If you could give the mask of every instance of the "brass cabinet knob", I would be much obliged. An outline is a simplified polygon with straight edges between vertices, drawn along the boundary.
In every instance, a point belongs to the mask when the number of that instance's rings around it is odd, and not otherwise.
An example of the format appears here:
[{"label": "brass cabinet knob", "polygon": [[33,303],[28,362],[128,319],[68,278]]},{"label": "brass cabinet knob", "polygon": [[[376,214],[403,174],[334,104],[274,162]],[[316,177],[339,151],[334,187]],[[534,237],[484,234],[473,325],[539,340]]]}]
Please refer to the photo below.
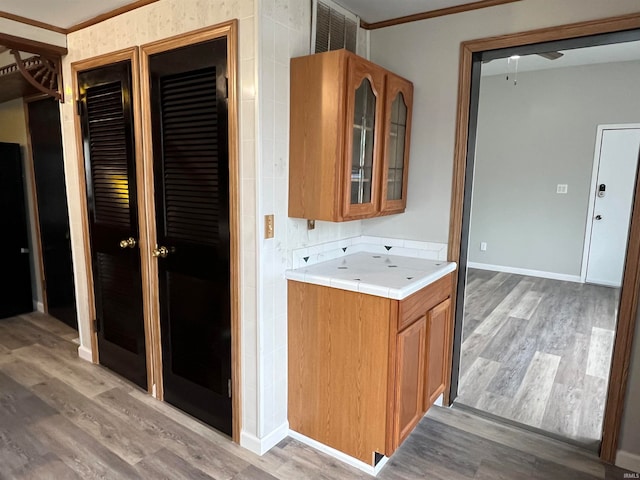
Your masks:
[{"label": "brass cabinet knob", "polygon": [[165,258],[167,257],[169,253],[169,249],[167,247],[163,246],[158,247],[156,244],[156,247],[153,249],[152,254],[155,257]]},{"label": "brass cabinet knob", "polygon": [[137,244],[136,240],[132,237],[130,237],[127,239],[121,240],[119,244],[120,248],[124,249],[129,248],[135,248],[136,244]]}]

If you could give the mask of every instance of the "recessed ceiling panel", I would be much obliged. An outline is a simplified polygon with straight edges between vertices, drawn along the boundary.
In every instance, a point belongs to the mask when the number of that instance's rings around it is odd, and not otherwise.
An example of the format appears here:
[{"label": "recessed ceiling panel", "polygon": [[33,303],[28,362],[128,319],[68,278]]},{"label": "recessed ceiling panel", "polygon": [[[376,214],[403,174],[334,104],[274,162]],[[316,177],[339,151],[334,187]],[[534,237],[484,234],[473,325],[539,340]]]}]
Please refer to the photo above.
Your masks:
[{"label": "recessed ceiling panel", "polygon": [[2,0],[0,7],[1,11],[39,21],[62,28],[68,28],[77,24],[118,8],[136,2],[131,0]]}]

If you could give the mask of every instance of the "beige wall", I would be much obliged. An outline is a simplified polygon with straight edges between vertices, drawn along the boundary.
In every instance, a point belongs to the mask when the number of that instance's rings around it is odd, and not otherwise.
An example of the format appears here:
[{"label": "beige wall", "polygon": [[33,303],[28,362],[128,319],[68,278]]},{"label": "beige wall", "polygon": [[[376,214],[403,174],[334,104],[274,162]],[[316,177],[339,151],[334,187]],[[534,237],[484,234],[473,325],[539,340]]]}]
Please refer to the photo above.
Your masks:
[{"label": "beige wall", "polygon": [[[26,170],[24,174],[26,199],[26,206],[28,211],[29,221],[28,227],[30,256],[31,277],[33,304],[34,309],[43,308],[42,303],[43,296],[40,271],[37,261],[39,257],[39,244],[36,240],[37,234],[35,216],[35,206],[33,200],[33,193],[34,185],[28,171],[32,169],[31,160],[28,156],[27,147],[27,130],[23,102],[21,98],[0,104],[0,142],[17,143],[21,145],[23,164]],[[0,62],[0,66],[5,65]]]},{"label": "beige wall", "polygon": [[61,114],[72,246],[81,347],[84,355],[88,355],[91,347],[88,295],[88,282],[83,247],[87,240],[83,235],[80,199],[80,188],[84,188],[79,177],[79,154],[76,150],[76,134],[74,124],[74,107],[71,77],[71,63],[103,54],[165,38],[234,19],[239,19],[240,141],[241,211],[241,270],[242,360],[243,425],[250,435],[257,435],[256,423],[259,413],[257,400],[259,387],[256,381],[256,330],[258,326],[255,320],[257,287],[256,270],[256,154],[255,149],[256,127],[256,61],[255,56],[256,42],[255,5],[253,0],[162,0],[71,34],[67,36],[68,55],[63,58],[63,71],[65,95],[68,100],[62,105]]},{"label": "beige wall", "polygon": [[[402,215],[363,222],[364,234],[381,235],[435,242],[446,242],[448,238],[458,80],[459,50],[462,41],[632,13],[640,12],[640,3],[636,0],[618,0],[614,2],[602,0],[524,0],[514,3],[377,30],[371,33],[371,59],[411,80],[415,83],[414,110],[407,212]],[[624,435],[621,448],[640,457],[639,419],[636,412],[626,411],[624,423]],[[640,365],[637,354],[631,367],[629,391],[627,403],[634,410],[640,405]]]}]

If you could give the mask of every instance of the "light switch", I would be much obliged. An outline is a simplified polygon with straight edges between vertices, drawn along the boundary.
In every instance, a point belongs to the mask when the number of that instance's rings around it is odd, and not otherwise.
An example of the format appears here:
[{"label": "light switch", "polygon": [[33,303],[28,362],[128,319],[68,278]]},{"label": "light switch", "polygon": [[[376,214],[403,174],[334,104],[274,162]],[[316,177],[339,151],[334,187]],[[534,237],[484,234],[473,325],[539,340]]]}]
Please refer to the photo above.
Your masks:
[{"label": "light switch", "polygon": [[275,215],[271,214],[269,215],[265,215],[265,239],[269,239],[274,237],[274,216]]},{"label": "light switch", "polygon": [[557,194],[567,194],[568,190],[568,185],[566,184],[558,184],[557,187]]}]

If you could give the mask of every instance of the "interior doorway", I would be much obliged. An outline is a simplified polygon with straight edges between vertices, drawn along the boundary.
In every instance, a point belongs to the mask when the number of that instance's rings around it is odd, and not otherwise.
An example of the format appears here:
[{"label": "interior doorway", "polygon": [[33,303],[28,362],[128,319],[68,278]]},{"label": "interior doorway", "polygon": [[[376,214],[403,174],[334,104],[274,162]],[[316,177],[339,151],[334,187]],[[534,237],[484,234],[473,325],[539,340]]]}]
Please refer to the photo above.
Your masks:
[{"label": "interior doorway", "polygon": [[606,125],[598,126],[593,166],[592,183],[583,258],[582,279],[588,283],[621,288],[626,248],[634,189],[634,182],[638,165],[638,145],[640,145],[640,124],[628,124],[626,125]]},{"label": "interior doorway", "polygon": [[0,237],[0,248],[4,255],[2,274],[0,278],[0,319],[32,311],[32,301],[31,278],[30,270],[25,196],[23,180],[23,162],[19,144],[9,143],[0,143],[0,210],[3,214],[5,231]]},{"label": "interior doorway", "polygon": [[59,107],[58,101],[50,97],[37,96],[25,99],[25,108],[28,138],[32,161],[36,203],[36,218],[39,235],[41,257],[37,263],[41,264],[44,311],[77,330],[77,319],[69,220]]},{"label": "interior doorway", "polygon": [[[475,153],[480,141],[477,128],[478,105],[477,101],[480,90],[482,61],[501,59],[509,59],[516,60],[523,55],[536,53],[551,54],[568,48],[573,49],[591,45],[603,45],[618,42],[638,40],[638,31],[629,31],[597,37],[580,36],[578,24],[575,28],[568,28],[546,31],[544,35],[533,32],[528,36],[524,34],[518,38],[513,38],[496,40],[495,44],[500,46],[509,45],[509,40],[513,40],[512,47],[504,48],[500,50],[485,50],[492,43],[481,40],[474,42],[467,42],[469,46],[467,51],[464,47],[462,64],[470,66],[469,84],[465,85],[464,75],[461,86],[462,103],[465,104],[464,92],[470,93],[469,127],[468,131],[459,124],[458,133],[464,136],[458,138],[458,145],[464,137],[466,162],[462,162],[461,151],[457,150],[457,170],[454,174],[454,203],[452,209],[453,214],[461,213],[462,222],[458,224],[455,218],[452,222],[452,235],[453,252],[449,257],[460,261],[461,273],[458,288],[456,338],[454,352],[454,371],[462,366],[464,355],[462,344],[465,335],[463,321],[465,306],[465,291],[472,281],[478,285],[488,283],[492,280],[488,273],[488,269],[466,272],[469,266],[470,249],[487,250],[482,248],[484,241],[469,243],[470,221],[473,217],[472,198],[471,194],[473,187],[475,162],[476,158]],[[605,386],[601,408],[604,412],[603,424],[597,429],[605,432],[601,455],[606,459],[612,459],[620,418],[620,404],[621,400],[620,385],[617,381],[612,381],[609,386]],[[636,268],[636,261],[631,256],[626,258],[626,274],[622,284],[627,286],[622,290],[621,299],[614,298],[610,303],[615,305],[613,316],[614,325],[618,319],[619,311],[624,312],[620,315],[621,321],[617,326],[620,330],[618,336],[622,335],[626,337],[632,329],[632,322],[635,317],[635,311],[629,311],[628,303],[635,294],[635,289],[630,289],[632,271]],[[489,310],[489,314],[509,296],[509,292],[519,284],[525,282],[529,282],[520,287],[521,292],[530,292],[532,284],[543,269],[537,269],[532,266],[527,266],[515,271],[507,269],[490,274],[494,276],[500,276],[493,283],[499,283],[510,282],[508,289],[505,283],[504,289],[507,293]],[[529,321],[540,303],[540,299],[533,295],[529,297],[515,301],[508,307],[509,301],[504,304],[502,310],[507,313],[519,307],[519,311],[507,318],[511,318]],[[609,342],[612,346],[614,357],[614,368],[610,370],[618,380],[621,374],[619,368],[624,364],[628,364],[629,349],[620,347],[614,342],[612,333]],[[580,285],[580,269],[569,274],[570,278],[545,278],[544,282],[550,283],[558,281]],[[451,400],[460,394],[461,378],[454,375],[452,382]],[[565,40],[556,40],[543,44],[532,42],[528,44],[527,39],[555,38],[565,38]],[[562,190],[566,190],[566,183],[558,181],[553,187],[553,194],[563,194]],[[493,315],[493,322],[486,324],[483,330],[487,333],[493,333],[490,327],[500,323],[497,319],[498,315]],[[528,389],[532,393],[529,397],[530,404],[539,404],[540,398],[534,390]],[[542,160],[544,160],[546,144],[542,141],[537,144]],[[538,358],[537,366],[545,368],[545,361],[550,359]],[[518,327],[514,325],[511,332],[516,335],[520,334]],[[516,71],[512,70],[509,79],[513,84]],[[562,395],[561,401],[573,400],[569,395]],[[493,398],[489,403],[493,405],[498,404],[500,399]],[[517,77],[517,84],[520,85],[523,77],[521,72]],[[532,372],[532,377],[536,376],[529,364],[525,370]],[[512,204],[507,203],[502,205],[506,209],[513,208]],[[455,245],[460,244],[459,258]],[[545,167],[538,162],[538,168],[543,171]],[[512,149],[514,155],[519,153],[519,149]],[[550,290],[556,291],[555,285],[551,285]],[[630,248],[636,249],[634,240]],[[462,191],[463,182],[465,194],[461,195]],[[522,393],[521,397],[526,399],[527,395]],[[565,303],[560,303],[559,306],[566,307]],[[582,255],[582,247],[577,250]],[[519,408],[516,417],[521,415]],[[503,337],[510,336],[504,332]],[[613,28],[609,25],[602,28]],[[536,145],[527,147],[534,149]],[[489,243],[489,251],[491,251],[491,243]],[[602,328],[593,325],[592,328]],[[481,369],[487,376],[486,370]],[[591,158],[594,158],[592,149]],[[504,140],[508,143],[511,139]],[[462,183],[457,183],[462,178]],[[534,354],[539,351],[534,349]],[[460,242],[457,238],[463,238]],[[578,267],[581,265],[578,259]],[[518,275],[517,279],[512,275]],[[462,69],[463,75],[466,70]],[[550,355],[551,353],[541,352]]]}]

